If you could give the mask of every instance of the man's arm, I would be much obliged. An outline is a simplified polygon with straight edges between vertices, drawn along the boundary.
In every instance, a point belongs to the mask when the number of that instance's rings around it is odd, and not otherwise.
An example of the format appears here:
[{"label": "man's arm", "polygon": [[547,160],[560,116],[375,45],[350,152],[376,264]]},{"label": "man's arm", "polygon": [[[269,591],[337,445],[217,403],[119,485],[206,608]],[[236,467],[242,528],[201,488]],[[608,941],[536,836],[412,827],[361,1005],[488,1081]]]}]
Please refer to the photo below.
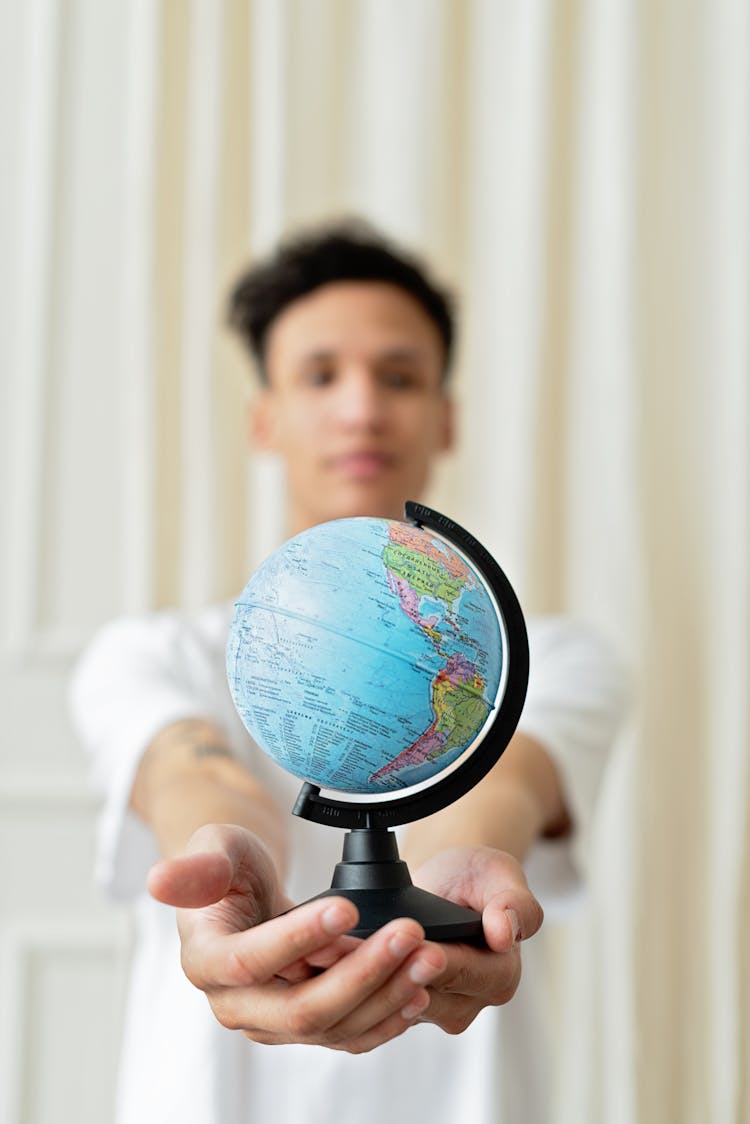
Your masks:
[{"label": "man's arm", "polygon": [[219,1021],[261,1043],[310,1042],[358,1053],[372,1048],[404,1032],[431,1002],[425,987],[446,968],[441,948],[427,943],[420,925],[406,918],[393,921],[364,943],[343,935],[357,924],[357,910],[349,901],[329,898],[286,913],[292,904],[284,894],[281,877],[286,851],[283,815],[259,783],[232,755],[225,736],[213,722],[195,719],[171,724],[152,741],[141,760],[131,797],[131,808],[152,827],[165,859],[150,871],[148,887],[155,898],[177,907],[183,966],[190,981],[205,992]]},{"label": "man's arm", "polygon": [[[283,877],[287,860],[284,815],[264,788],[233,755],[225,734],[213,721],[190,719],[170,725],[151,742],[140,764],[131,795],[131,808],[153,829],[162,855],[167,859],[181,855],[194,831],[205,823],[230,823],[250,829],[267,846],[279,874]],[[403,855],[415,868],[438,853],[454,846],[480,845],[506,851],[521,861],[538,835],[560,835],[570,826],[557,768],[545,749],[534,739],[517,732],[497,764],[479,784],[456,803],[434,815],[409,826]]]},{"label": "man's arm", "polygon": [[[417,1019],[429,1019],[450,1032],[463,1031],[483,1007],[509,1001],[520,980],[519,940],[536,932],[542,914],[515,859],[483,844],[499,841],[490,804],[501,787],[494,773],[478,786],[480,799],[441,826],[435,821],[421,840],[423,884],[437,892],[466,901],[482,913],[489,951],[427,943],[420,925],[410,919],[396,919],[363,943],[343,935],[356,924],[356,908],[347,900],[325,899],[285,914],[291,904],[282,892],[279,872],[283,846],[283,817],[257,781],[232,757],[225,737],[212,723],[196,721],[176,723],[153,740],[142,761],[132,795],[133,809],[152,826],[165,856],[175,856],[151,869],[148,886],[155,898],[177,906],[183,965],[190,980],[206,993],[215,1015],[224,1024],[261,1043],[309,1042],[354,1052],[369,1050],[401,1034]],[[526,836],[531,829],[523,824],[527,809],[514,810],[514,794],[507,796],[508,818]]]},{"label": "man's arm", "polygon": [[[521,975],[518,939],[532,936],[542,917],[516,858],[538,834],[561,831],[558,778],[540,745],[517,735],[492,773],[457,806],[410,828],[404,849],[417,884],[482,911],[488,951],[428,943],[416,922],[400,919],[363,943],[341,935],[356,923],[356,908],[342,899],[324,899],[279,917],[290,904],[281,887],[287,815],[277,810],[261,785],[229,752],[225,738],[212,722],[188,729],[168,716],[188,712],[195,686],[175,682],[171,653],[175,650],[175,620],[165,616],[156,629],[153,622],[118,622],[90,650],[76,677],[71,702],[100,777],[115,782],[139,746],[141,729],[158,729],[153,717],[164,714],[163,728],[142,757],[132,794],[131,807],[151,826],[164,854],[171,857],[152,868],[148,885],[155,897],[177,907],[183,960],[189,978],[207,993],[218,1019],[258,1041],[306,1041],[359,1052],[402,1033],[417,1018],[428,1018],[450,1032],[462,1030],[483,1006],[509,1000]],[[543,731],[564,754],[570,773],[588,778],[585,789],[571,787],[571,809],[579,832],[592,788],[591,763],[604,757],[622,708],[621,676],[587,639],[551,624],[536,649],[535,680],[538,705],[526,707],[526,729]]]},{"label": "man's arm", "polygon": [[130,800],[133,811],[153,829],[162,857],[173,858],[182,855],[193,833],[206,823],[229,823],[244,827],[255,834],[267,848],[281,878],[288,864],[284,815],[266,790],[233,754],[226,735],[213,721],[197,718],[177,722],[166,727],[148,746],[138,768]]},{"label": "man's arm", "polygon": [[540,836],[560,836],[570,831],[571,824],[557,767],[543,746],[533,738],[517,731],[496,764],[477,786],[448,808],[409,826],[403,849],[404,857],[415,870],[422,863],[448,848],[469,845],[490,847],[510,854],[522,862],[533,842]]}]

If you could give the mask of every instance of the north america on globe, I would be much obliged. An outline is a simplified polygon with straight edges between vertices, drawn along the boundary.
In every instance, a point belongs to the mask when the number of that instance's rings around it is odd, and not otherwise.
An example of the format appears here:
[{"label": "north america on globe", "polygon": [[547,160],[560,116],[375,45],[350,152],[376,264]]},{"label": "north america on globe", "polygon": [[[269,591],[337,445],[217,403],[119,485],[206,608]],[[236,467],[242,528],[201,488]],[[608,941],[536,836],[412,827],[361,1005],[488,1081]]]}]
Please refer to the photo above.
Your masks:
[{"label": "north america on globe", "polygon": [[412,524],[376,518],[350,518],[321,524],[291,539],[265,561],[250,580],[236,604],[227,649],[228,682],[237,710],[255,742],[285,770],[319,786],[357,795],[386,793],[430,780],[457,760],[476,740],[496,704],[502,669],[502,635],[495,605],[481,577],[457,551],[432,532]]}]

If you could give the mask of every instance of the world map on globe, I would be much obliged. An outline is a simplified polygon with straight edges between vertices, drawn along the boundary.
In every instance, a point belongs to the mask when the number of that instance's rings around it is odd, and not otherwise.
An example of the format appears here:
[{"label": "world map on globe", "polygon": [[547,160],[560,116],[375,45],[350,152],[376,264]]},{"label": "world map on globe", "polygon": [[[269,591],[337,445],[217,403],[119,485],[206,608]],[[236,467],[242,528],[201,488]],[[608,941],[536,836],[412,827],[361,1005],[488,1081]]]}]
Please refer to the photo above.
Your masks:
[{"label": "world map on globe", "polygon": [[257,744],[289,773],[319,786],[347,793],[382,794],[434,779],[476,741],[496,703],[503,666],[503,641],[497,610],[483,580],[462,555],[435,534],[416,525],[378,518],[348,518],[318,525],[289,540],[257,569],[237,601],[226,650],[229,687],[241,719]]}]

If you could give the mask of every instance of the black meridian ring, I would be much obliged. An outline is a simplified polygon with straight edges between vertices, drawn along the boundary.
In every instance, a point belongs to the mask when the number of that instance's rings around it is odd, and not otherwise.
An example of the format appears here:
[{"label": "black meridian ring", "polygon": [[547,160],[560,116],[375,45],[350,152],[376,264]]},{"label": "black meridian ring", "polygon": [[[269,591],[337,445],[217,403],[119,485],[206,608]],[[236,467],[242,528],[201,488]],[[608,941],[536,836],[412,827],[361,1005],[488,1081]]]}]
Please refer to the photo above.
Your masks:
[{"label": "black meridian ring", "polygon": [[505,689],[492,723],[479,746],[447,776],[426,788],[410,795],[407,788],[402,796],[368,805],[353,801],[338,800],[322,795],[319,786],[304,781],[292,813],[314,822],[347,829],[388,828],[426,817],[454,802],[475,786],[497,762],[512,737],[521,715],[528,685],[529,663],[528,639],[524,618],[516,595],[504,573],[491,555],[470,533],[447,517],[419,503],[406,501],[405,517],[408,521],[437,532],[465,554],[491,589],[503,618],[507,640],[507,673]]}]

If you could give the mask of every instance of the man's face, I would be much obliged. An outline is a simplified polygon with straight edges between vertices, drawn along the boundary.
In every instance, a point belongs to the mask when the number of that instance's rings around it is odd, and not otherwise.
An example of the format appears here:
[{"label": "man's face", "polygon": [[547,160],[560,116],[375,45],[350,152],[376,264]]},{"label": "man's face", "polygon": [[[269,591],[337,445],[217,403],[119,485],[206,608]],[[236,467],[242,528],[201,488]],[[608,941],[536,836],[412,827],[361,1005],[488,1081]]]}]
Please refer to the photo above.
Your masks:
[{"label": "man's face", "polygon": [[253,407],[252,428],[256,446],[282,455],[286,468],[292,533],[324,520],[359,515],[402,518],[404,499],[419,499],[424,489],[433,456],[451,445],[451,403],[442,386],[443,349],[439,331],[417,301],[399,287],[383,283],[346,281],[325,285],[289,305],[270,326],[266,348],[267,384]]}]

